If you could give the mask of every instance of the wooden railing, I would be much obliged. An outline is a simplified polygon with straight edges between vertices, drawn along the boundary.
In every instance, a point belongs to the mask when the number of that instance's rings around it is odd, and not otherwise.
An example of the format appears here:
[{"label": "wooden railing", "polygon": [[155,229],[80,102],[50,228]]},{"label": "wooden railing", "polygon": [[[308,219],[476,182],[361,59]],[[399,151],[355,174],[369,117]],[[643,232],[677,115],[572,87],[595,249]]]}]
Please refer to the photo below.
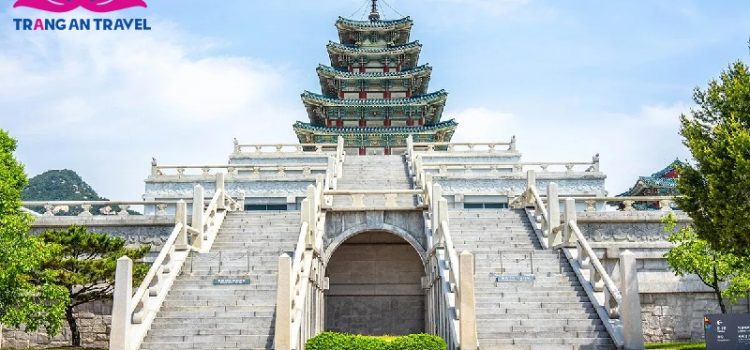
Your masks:
[{"label": "wooden railing", "polygon": [[428,239],[429,274],[425,279],[423,287],[427,289],[428,301],[427,323],[429,327],[428,331],[445,339],[449,350],[463,350],[478,349],[476,326],[476,306],[474,290],[474,262],[472,254],[468,252],[457,253],[453,242],[448,221],[448,201],[442,197],[442,189],[436,183],[432,191],[432,199],[429,213],[431,226],[430,235]]},{"label": "wooden railing", "polygon": [[528,171],[528,187],[524,194],[513,203],[525,207],[540,241],[545,249],[561,249],[567,258],[612,338],[618,348],[643,348],[643,340],[637,280],[637,268],[634,256],[631,252],[621,253],[619,262],[614,271],[619,272],[620,280],[619,285],[603,265],[578,226],[575,197],[564,199],[565,209],[561,223],[560,202],[557,183],[550,183],[547,189],[546,204],[542,199],[536,186],[536,179],[534,171]]},{"label": "wooden railing", "polygon": [[227,211],[241,210],[240,202],[227,195],[225,191],[223,174],[216,174],[216,190],[214,196],[208,205],[204,207],[205,200],[202,186],[196,186],[194,193],[192,222],[188,225],[187,204],[183,201],[177,202],[174,228],[138,289],[133,294],[132,287],[132,272],[133,262],[127,257],[119,258],[117,265],[110,337],[110,350],[133,350],[138,349],[163,303],[169,290],[179,274],[190,251],[207,252],[210,248]]}]

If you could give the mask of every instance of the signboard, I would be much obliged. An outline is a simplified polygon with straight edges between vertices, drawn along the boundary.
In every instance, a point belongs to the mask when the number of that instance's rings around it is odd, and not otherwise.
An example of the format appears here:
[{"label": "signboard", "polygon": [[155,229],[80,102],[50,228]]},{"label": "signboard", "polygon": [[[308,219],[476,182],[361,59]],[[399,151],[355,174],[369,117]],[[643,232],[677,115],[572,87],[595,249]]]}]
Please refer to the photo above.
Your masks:
[{"label": "signboard", "polygon": [[248,285],[251,283],[250,279],[244,278],[217,278],[213,280],[213,284],[216,285]]},{"label": "signboard", "polygon": [[523,275],[496,275],[495,278],[495,283],[510,282],[533,282],[535,279],[535,275],[525,274]]},{"label": "signboard", "polygon": [[706,315],[704,318],[704,327],[707,350],[750,350],[750,314],[719,314],[717,315]]}]

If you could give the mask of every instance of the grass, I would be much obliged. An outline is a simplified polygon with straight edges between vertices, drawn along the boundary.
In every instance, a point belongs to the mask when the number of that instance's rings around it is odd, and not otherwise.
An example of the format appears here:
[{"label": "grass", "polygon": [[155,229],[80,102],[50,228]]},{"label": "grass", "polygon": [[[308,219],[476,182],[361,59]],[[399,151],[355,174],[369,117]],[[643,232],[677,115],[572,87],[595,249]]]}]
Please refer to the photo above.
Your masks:
[{"label": "grass", "polygon": [[646,349],[659,349],[680,350],[706,350],[706,345],[702,342],[695,343],[646,343]]}]

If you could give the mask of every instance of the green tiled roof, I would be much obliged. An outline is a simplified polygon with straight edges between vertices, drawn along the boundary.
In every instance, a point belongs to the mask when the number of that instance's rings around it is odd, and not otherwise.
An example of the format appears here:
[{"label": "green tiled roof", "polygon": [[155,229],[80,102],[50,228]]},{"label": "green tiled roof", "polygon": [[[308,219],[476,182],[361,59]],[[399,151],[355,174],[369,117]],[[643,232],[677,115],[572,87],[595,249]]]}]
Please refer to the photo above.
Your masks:
[{"label": "green tiled roof", "polygon": [[419,96],[415,96],[411,98],[389,99],[342,99],[326,97],[326,96],[306,91],[301,95],[304,102],[318,102],[332,106],[397,106],[419,104],[428,104],[436,102],[446,98],[448,94],[444,89],[436,92]]},{"label": "green tiled roof", "polygon": [[314,132],[319,132],[336,134],[351,133],[361,133],[370,134],[374,133],[378,134],[383,133],[398,133],[402,134],[415,133],[430,132],[454,128],[459,125],[452,119],[450,120],[432,125],[409,127],[391,127],[387,128],[383,127],[363,127],[365,128],[355,127],[333,128],[323,126],[319,126],[308,123],[300,122],[295,123],[294,128],[308,130]]},{"label": "green tiled roof", "polygon": [[378,28],[397,27],[403,25],[411,25],[413,22],[410,17],[405,17],[400,19],[392,20],[364,21],[348,19],[340,16],[336,23],[350,26],[354,27],[365,28]]},{"label": "green tiled roof", "polygon": [[412,75],[424,72],[431,72],[432,67],[428,65],[424,65],[411,69],[398,72],[368,72],[364,73],[343,71],[326,65],[321,65],[317,68],[318,72],[327,73],[338,76],[345,79],[350,78],[354,79],[383,78],[400,77]]},{"label": "green tiled roof", "polygon": [[419,41],[415,41],[402,45],[393,46],[389,47],[362,47],[346,45],[338,43],[332,41],[327,45],[328,51],[339,51],[355,53],[373,54],[384,53],[392,53],[404,51],[415,50],[421,50],[422,45]]}]

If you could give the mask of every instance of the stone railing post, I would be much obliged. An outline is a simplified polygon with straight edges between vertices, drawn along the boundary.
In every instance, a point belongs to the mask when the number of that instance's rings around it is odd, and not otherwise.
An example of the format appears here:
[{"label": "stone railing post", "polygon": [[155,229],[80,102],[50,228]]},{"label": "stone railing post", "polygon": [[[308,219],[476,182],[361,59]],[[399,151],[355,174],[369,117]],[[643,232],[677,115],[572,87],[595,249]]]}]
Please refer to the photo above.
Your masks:
[{"label": "stone railing post", "polygon": [[564,224],[562,243],[566,245],[574,241],[574,237],[575,237],[569,224],[570,222],[574,222],[577,220],[576,205],[575,199],[571,198],[567,198],[565,201]]},{"label": "stone railing post", "polygon": [[130,258],[124,256],[117,260],[115,282],[113,296],[113,303],[109,349],[114,350],[129,350],[129,332],[132,322],[132,316],[129,310],[132,302],[132,275],[133,263]]},{"label": "stone railing post", "polygon": [[562,242],[561,235],[554,232],[560,225],[560,208],[558,192],[558,185],[553,182],[548,184],[547,195],[549,221],[548,230],[549,230],[548,241],[548,246],[551,250],[556,245]]},{"label": "stone railing post", "polygon": [[439,212],[439,201],[442,197],[442,189],[441,185],[437,184],[433,184],[432,197],[430,201],[431,221],[431,225],[433,236],[434,237],[438,229],[439,224],[438,220]]},{"label": "stone railing post", "polygon": [[460,254],[459,261],[460,270],[459,275],[460,281],[459,296],[460,324],[460,346],[461,350],[474,350],[478,349],[478,345],[476,321],[476,307],[474,285],[474,257],[470,252],[465,251]]},{"label": "stone railing post", "polygon": [[292,263],[291,256],[284,254],[279,257],[278,264],[277,301],[276,308],[275,341],[275,345],[274,349],[279,350],[292,350],[291,340],[292,312],[291,308],[292,304],[292,287],[291,283]]},{"label": "stone railing post", "polygon": [[175,243],[175,249],[179,251],[183,251],[188,249],[188,239],[187,228],[188,224],[187,217],[187,205],[184,200],[180,200],[176,205],[175,214],[175,224],[182,224],[179,235],[177,237]]},{"label": "stone railing post", "polygon": [[644,349],[644,341],[641,314],[641,308],[637,275],[637,266],[635,254],[628,250],[621,253],[619,263],[621,284],[620,289],[622,300],[620,307],[620,311],[623,327],[624,348],[628,350]]},{"label": "stone railing post", "polygon": [[509,151],[513,152],[517,151],[517,140],[515,135],[513,136],[512,136],[510,144]]},{"label": "stone railing post", "polygon": [[192,212],[192,222],[191,226],[198,231],[198,235],[193,243],[193,246],[198,249],[201,249],[203,244],[204,234],[203,210],[205,199],[203,186],[197,184],[194,189],[194,194]]},{"label": "stone railing post", "polygon": [[226,210],[226,202],[225,179],[225,173],[216,173],[216,194],[221,194],[217,204],[217,210]]},{"label": "stone railing post", "polygon": [[533,170],[528,170],[527,173],[527,189],[531,189],[533,186],[535,189],[536,185],[536,172]]}]

